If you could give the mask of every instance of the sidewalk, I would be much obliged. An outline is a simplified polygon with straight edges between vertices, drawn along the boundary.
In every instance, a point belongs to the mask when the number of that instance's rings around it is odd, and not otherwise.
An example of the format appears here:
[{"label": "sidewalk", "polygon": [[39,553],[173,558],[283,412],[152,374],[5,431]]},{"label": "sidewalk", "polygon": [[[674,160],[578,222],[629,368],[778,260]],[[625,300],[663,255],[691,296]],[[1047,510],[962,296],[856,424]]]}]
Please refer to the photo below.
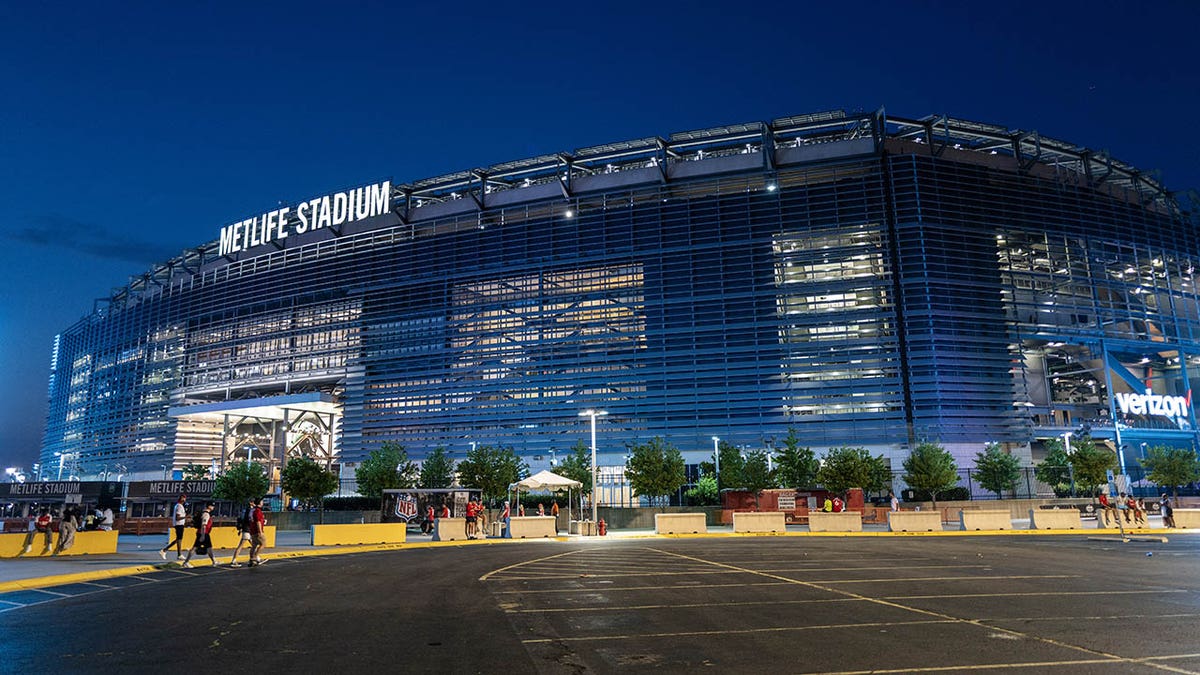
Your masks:
[{"label": "sidewalk", "polygon": [[[118,539],[118,552],[113,554],[51,557],[11,558],[0,559],[0,583],[68,574],[135,567],[148,567],[165,565],[176,561],[174,548],[169,551],[165,561],[159,556],[159,550],[169,541],[164,534],[150,535],[120,535]],[[314,547],[309,545],[310,535],[308,531],[279,531],[276,536],[276,547],[264,550],[263,558],[269,558],[272,552],[312,550],[326,547]],[[231,549],[215,551],[219,564],[227,563],[232,553]],[[238,558],[244,563],[248,560],[248,547],[244,547]],[[193,556],[193,560],[204,561],[207,565],[208,556]],[[189,531],[185,538],[185,548],[194,533]]]}]

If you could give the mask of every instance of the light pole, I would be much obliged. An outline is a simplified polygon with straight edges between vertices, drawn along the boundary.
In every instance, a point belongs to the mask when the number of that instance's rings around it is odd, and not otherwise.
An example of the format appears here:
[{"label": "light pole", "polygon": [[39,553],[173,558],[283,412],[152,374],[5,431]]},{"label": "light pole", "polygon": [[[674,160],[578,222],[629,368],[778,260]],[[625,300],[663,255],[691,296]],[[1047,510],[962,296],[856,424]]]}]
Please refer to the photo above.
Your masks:
[{"label": "light pole", "polygon": [[1073,465],[1070,460],[1071,452],[1070,439],[1073,434],[1072,432],[1066,432],[1062,435],[1065,442],[1065,453],[1068,459],[1069,478],[1072,498],[1076,496],[1074,473]]},{"label": "light pole", "polygon": [[719,437],[715,436],[712,436],[714,451],[715,475],[718,498],[720,494],[720,475],[719,452]]},{"label": "light pole", "polygon": [[591,441],[591,461],[592,487],[591,493],[592,511],[593,528],[598,521],[598,513],[597,492],[598,486],[597,463],[596,417],[608,415],[607,411],[599,411],[592,409],[579,412],[579,417],[590,417]]}]

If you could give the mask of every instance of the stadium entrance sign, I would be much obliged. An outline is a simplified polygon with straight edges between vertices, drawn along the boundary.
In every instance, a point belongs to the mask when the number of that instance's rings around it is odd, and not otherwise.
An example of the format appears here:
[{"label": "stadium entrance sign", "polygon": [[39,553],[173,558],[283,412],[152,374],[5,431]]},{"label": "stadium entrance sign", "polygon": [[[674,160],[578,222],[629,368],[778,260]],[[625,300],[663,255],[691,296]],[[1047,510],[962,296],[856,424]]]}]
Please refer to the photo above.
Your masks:
[{"label": "stadium entrance sign", "polygon": [[301,203],[294,208],[285,207],[223,227],[220,233],[220,255],[225,256],[252,248],[269,242],[282,240],[291,234],[302,234],[309,231],[351,223],[384,214],[389,210],[391,189],[390,180],[377,184],[336,193]]}]

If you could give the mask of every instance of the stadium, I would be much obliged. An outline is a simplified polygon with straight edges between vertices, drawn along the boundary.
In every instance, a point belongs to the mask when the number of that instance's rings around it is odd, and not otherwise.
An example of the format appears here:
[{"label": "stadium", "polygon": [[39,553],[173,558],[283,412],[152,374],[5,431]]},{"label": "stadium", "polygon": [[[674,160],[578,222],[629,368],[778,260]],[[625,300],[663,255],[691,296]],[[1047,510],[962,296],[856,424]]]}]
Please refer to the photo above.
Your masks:
[{"label": "stadium", "polygon": [[1132,465],[1148,445],[1196,446],[1191,382],[1200,370],[1200,308],[1194,277],[1200,250],[1194,218],[1151,176],[1100,152],[1028,131],[940,116],[909,119],[874,113],[826,112],[618,142],[404,183],[382,179],[213,228],[215,239],[156,266],[109,294],[54,340],[41,475],[164,478],[190,463],[218,467],[247,458],[278,468],[290,457],[308,455],[335,466],[353,465],[386,441],[400,442],[415,460],[441,445],[460,459],[473,444],[511,446],[537,471],[589,435],[584,410],[603,410],[597,442],[601,465],[619,473],[628,445],[662,435],[694,463],[710,458],[715,438],[745,448],[775,448],[791,428],[814,450],[860,445],[898,465],[917,441],[938,440],[967,467],[986,442],[998,442],[1026,464],[1039,458],[1043,442],[1086,427]]}]

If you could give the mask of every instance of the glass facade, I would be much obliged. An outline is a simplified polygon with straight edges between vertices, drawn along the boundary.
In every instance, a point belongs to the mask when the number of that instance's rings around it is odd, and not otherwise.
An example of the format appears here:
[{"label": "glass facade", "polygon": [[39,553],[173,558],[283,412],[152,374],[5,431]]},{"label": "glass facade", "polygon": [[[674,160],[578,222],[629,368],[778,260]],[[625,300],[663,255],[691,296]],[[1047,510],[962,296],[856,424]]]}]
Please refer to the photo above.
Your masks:
[{"label": "glass facade", "polygon": [[[695,462],[711,454],[711,437],[754,448],[770,446],[794,427],[813,448],[865,445],[899,462],[913,442],[938,439],[965,461],[993,440],[1028,458],[1036,442],[1084,424],[1119,445],[1194,443],[1190,370],[1200,370],[1200,309],[1192,278],[1200,251],[1194,225],[1156,185],[1110,160],[1108,177],[1095,174],[1092,159],[1045,140],[1033,158],[1025,135],[976,123],[889,119],[881,113],[853,117],[827,113],[591,148],[396,187],[390,214],[220,257],[214,243],[185,253],[122,289],[55,340],[43,464],[52,469],[66,456],[88,473],[111,464],[144,474],[239,456],[313,454],[357,461],[385,441],[398,441],[418,460],[438,445],[462,453],[472,443],[512,446],[535,465],[587,438],[579,410],[604,409],[600,447],[605,464],[620,464],[625,445],[663,435]],[[337,409],[329,415],[297,409],[268,425],[262,401],[320,395]],[[218,417],[188,414],[218,404],[233,412]]]}]

